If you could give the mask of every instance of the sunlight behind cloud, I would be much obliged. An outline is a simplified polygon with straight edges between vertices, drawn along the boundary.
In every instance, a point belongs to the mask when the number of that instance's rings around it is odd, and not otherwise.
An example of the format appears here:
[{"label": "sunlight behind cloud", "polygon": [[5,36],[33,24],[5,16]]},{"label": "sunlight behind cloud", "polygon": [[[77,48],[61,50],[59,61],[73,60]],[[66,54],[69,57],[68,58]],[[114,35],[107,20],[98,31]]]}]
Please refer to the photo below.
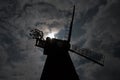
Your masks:
[{"label": "sunlight behind cloud", "polygon": [[55,38],[57,37],[55,36],[56,32],[52,32],[47,35],[46,36],[46,37]]},{"label": "sunlight behind cloud", "polygon": [[54,33],[50,33],[46,36],[48,37],[53,38],[55,38],[55,37]]}]

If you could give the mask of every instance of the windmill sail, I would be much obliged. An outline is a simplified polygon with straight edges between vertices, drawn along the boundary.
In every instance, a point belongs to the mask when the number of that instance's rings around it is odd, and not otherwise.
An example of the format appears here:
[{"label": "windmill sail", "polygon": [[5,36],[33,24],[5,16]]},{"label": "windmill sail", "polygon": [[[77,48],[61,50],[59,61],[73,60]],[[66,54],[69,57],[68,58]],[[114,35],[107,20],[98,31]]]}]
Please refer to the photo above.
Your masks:
[{"label": "windmill sail", "polygon": [[68,42],[70,42],[72,30],[73,23],[75,10],[75,4],[73,8],[73,13],[71,22],[69,31],[68,38]]},{"label": "windmill sail", "polygon": [[75,53],[88,59],[100,65],[104,66],[104,56],[101,54],[86,48],[78,49],[80,48],[72,47],[72,49],[70,49],[70,51]]}]

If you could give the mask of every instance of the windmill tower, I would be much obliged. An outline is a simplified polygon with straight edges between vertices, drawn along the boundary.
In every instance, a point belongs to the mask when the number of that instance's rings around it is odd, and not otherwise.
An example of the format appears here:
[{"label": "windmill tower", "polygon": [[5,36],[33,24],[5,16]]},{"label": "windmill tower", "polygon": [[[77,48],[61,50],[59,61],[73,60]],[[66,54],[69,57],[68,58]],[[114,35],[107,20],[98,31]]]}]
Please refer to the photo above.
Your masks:
[{"label": "windmill tower", "polygon": [[47,57],[43,70],[40,80],[79,80],[79,78],[75,70],[75,68],[73,64],[69,54],[68,51],[70,51],[77,54],[82,56],[92,61],[101,65],[103,65],[102,61],[103,59],[103,55],[99,54],[99,55],[88,49],[80,49],[73,47],[73,49],[70,49],[70,42],[72,30],[73,21],[74,17],[75,10],[75,6],[74,5],[73,11],[72,20],[71,22],[69,31],[68,40],[62,40],[53,38],[47,37],[45,41],[43,38],[43,32],[37,29],[31,30],[30,36],[31,35],[33,39],[36,39],[36,46],[39,47],[43,48],[44,50],[44,55],[47,55]]}]

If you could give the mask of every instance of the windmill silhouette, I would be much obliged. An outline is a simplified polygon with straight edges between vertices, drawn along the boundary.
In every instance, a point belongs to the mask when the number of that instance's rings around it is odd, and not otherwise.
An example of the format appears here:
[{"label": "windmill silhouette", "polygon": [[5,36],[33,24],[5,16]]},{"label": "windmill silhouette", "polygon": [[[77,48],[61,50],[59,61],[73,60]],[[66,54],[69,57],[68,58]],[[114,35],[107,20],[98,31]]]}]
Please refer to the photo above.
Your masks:
[{"label": "windmill silhouette", "polygon": [[30,35],[34,39],[36,39],[36,43],[35,46],[40,47],[44,49],[44,55],[47,55],[47,57],[43,70],[40,80],[79,80],[79,78],[77,74],[74,66],[71,59],[69,54],[68,51],[70,51],[77,54],[82,56],[98,64],[103,66],[104,56],[102,54],[98,54],[93,51],[92,51],[88,49],[82,48],[84,49],[80,49],[74,46],[72,46],[73,49],[70,48],[71,44],[70,46],[70,41],[71,37],[72,29],[73,22],[75,10],[75,6],[74,5],[73,12],[71,23],[69,29],[68,39],[66,40],[62,40],[53,38],[47,37],[45,41],[43,38],[43,32],[37,29],[35,29],[31,30]]}]

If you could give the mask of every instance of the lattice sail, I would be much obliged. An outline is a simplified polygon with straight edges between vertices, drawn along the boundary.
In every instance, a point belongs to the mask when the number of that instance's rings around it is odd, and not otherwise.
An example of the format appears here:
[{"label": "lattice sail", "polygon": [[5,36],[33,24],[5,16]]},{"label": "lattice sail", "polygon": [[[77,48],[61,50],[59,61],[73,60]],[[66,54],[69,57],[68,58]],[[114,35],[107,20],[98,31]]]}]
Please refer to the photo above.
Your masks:
[{"label": "lattice sail", "polygon": [[99,64],[103,66],[104,64],[104,56],[100,53],[98,53],[92,50],[85,48],[79,49],[78,47],[74,46],[73,45],[71,50],[70,48],[70,51],[75,53],[88,59],[93,61],[94,62]]}]

